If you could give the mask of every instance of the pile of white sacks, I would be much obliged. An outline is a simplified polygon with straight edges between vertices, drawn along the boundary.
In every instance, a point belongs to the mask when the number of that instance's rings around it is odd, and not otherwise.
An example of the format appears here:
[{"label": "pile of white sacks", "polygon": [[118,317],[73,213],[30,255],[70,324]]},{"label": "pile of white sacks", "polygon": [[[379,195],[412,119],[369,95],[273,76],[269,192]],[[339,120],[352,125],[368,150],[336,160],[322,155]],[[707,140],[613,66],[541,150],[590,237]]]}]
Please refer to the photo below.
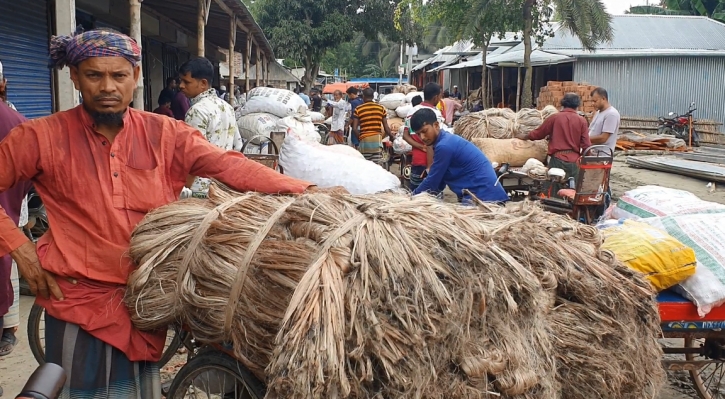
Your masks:
[{"label": "pile of white sacks", "polygon": [[245,153],[261,153],[264,141],[261,137],[270,138],[272,132],[285,132],[285,139],[281,149],[279,161],[286,175],[305,180],[324,188],[338,186],[345,187],[351,194],[368,194],[399,189],[401,180],[375,163],[366,160],[357,150],[344,144],[330,145],[323,145],[319,134],[314,122],[320,119],[321,114],[309,112],[305,103],[298,95],[289,90],[261,87],[250,91],[245,105],[241,110],[237,122],[242,139],[247,143]]}]

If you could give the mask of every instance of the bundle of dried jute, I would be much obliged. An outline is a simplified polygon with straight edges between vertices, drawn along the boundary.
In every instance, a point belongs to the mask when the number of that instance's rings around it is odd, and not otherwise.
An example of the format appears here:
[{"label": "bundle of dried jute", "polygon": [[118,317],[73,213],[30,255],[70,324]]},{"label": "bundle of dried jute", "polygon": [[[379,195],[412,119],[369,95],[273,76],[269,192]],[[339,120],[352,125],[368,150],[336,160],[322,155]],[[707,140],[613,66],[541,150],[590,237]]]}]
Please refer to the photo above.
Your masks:
[{"label": "bundle of dried jute", "polygon": [[520,134],[527,134],[540,126],[546,118],[558,112],[554,106],[547,106],[542,110],[523,108],[517,114],[508,108],[493,108],[463,116],[457,122],[455,126],[455,132],[470,141],[475,138],[487,138],[508,139]]},{"label": "bundle of dried jute", "polygon": [[139,329],[160,328],[175,319],[187,325],[199,340],[212,343],[231,342],[238,359],[268,385],[267,398],[515,398],[628,399],[655,398],[664,377],[657,340],[659,318],[649,284],[600,249],[601,239],[597,230],[525,203],[502,208],[483,205],[468,207],[442,203],[431,197],[388,194],[366,196],[307,194],[295,197],[241,194],[213,187],[209,201],[183,200],[151,212],[133,232],[130,255],[139,267],[129,280],[126,302]]}]

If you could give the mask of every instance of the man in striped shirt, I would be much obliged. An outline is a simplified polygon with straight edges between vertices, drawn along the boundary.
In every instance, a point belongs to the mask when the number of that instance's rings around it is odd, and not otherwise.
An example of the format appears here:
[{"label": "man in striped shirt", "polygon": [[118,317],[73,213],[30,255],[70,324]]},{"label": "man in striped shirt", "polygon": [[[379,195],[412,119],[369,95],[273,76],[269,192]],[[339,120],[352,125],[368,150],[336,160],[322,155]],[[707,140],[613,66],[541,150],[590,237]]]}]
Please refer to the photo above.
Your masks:
[{"label": "man in striped shirt", "polygon": [[363,91],[363,103],[356,108],[352,118],[353,120],[353,134],[357,136],[359,140],[359,150],[367,160],[381,164],[383,147],[382,144],[382,136],[383,128],[386,135],[393,141],[390,129],[387,123],[387,110],[381,105],[374,102],[374,92],[372,88],[368,88]]}]

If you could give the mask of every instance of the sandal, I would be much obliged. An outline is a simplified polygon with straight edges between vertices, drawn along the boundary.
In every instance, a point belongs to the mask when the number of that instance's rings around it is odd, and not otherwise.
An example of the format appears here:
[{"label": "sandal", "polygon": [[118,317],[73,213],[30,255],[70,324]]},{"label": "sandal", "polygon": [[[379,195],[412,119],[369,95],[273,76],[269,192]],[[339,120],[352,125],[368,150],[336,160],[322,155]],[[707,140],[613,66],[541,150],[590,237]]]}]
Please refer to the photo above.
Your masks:
[{"label": "sandal", "polygon": [[0,339],[0,357],[6,356],[10,354],[14,349],[15,345],[17,345],[18,341],[17,337],[16,337],[12,328],[8,328],[3,330],[2,336]]}]

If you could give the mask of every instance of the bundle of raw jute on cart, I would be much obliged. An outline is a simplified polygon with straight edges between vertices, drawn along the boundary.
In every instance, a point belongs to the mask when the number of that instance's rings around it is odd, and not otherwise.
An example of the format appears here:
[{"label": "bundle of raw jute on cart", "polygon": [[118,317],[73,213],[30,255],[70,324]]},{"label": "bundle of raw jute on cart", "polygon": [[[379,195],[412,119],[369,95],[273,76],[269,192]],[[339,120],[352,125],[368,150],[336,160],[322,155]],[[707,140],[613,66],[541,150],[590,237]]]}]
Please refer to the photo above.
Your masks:
[{"label": "bundle of raw jute on cart", "polygon": [[455,125],[455,132],[470,141],[475,138],[485,138],[508,139],[512,138],[520,133],[527,134],[540,126],[546,118],[558,111],[553,106],[548,106],[541,111],[534,109],[523,108],[517,113],[508,108],[492,108],[482,111],[468,114],[460,118]]},{"label": "bundle of raw jute on cart", "polygon": [[136,326],[145,329],[161,328],[174,319],[187,325],[201,342],[232,342],[236,357],[268,386],[267,398],[505,398],[638,399],[655,397],[664,378],[657,341],[659,317],[647,282],[600,249],[601,237],[596,230],[526,203],[502,208],[485,206],[463,207],[425,196],[412,198],[393,194],[365,196],[309,194],[293,197],[235,193],[214,187],[208,201],[189,199],[151,211],[133,233],[130,254],[139,267],[129,280],[126,299]]}]

